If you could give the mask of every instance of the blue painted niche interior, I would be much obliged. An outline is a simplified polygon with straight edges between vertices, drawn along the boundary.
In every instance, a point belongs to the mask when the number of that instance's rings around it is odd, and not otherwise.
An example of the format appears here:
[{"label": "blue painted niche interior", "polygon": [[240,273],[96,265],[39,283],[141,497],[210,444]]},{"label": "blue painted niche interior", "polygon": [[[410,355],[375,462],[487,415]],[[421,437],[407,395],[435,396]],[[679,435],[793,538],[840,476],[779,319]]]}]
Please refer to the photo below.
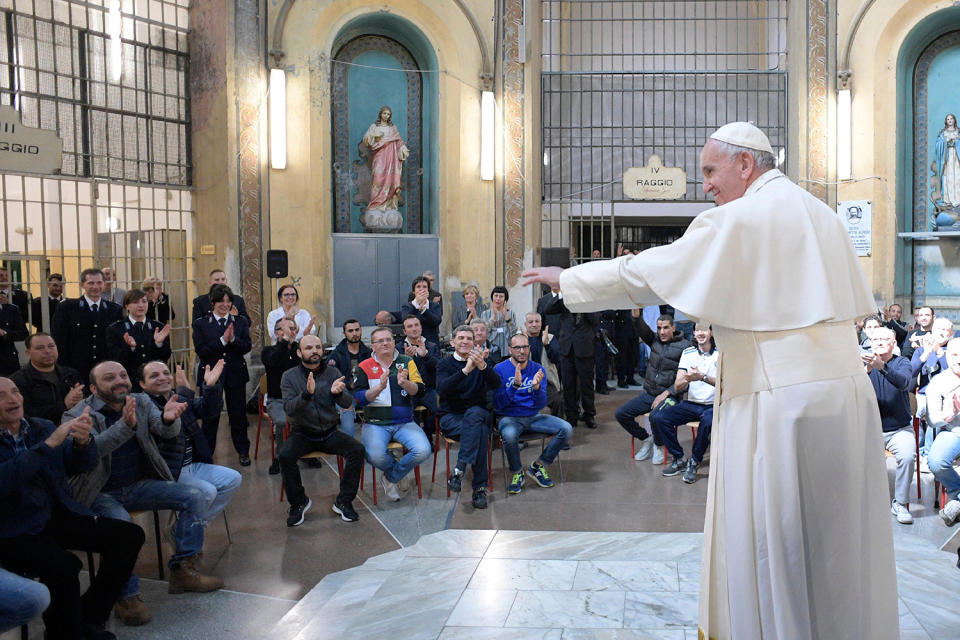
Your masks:
[{"label": "blue painted niche interior", "polygon": [[[421,30],[408,20],[392,14],[380,12],[357,17],[342,28],[335,40],[332,50],[334,54],[350,41],[363,35],[377,35],[395,40],[408,50],[421,70],[422,88],[422,214],[422,233],[433,234],[437,233],[437,209],[439,146],[437,130],[438,122],[438,63],[432,46]],[[405,74],[393,71],[355,67],[348,72],[350,158],[357,158],[356,147],[366,130],[375,120],[380,107],[386,103],[392,108],[394,121],[402,137],[407,141],[406,83]],[[388,53],[376,51],[362,53],[354,62],[358,64],[401,70],[401,64]],[[351,232],[364,232],[359,220],[361,208],[351,203]],[[399,96],[394,101],[383,96]]]}]

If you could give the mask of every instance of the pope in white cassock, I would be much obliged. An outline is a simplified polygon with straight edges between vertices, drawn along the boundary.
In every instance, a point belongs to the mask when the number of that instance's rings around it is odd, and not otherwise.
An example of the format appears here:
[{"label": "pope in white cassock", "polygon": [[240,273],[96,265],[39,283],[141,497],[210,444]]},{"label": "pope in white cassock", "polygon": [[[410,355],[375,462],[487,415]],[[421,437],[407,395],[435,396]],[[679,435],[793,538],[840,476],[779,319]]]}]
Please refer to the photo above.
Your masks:
[{"label": "pope in white cassock", "polygon": [[527,281],[558,285],[566,306],[574,313],[666,303],[711,325],[721,354],[714,417],[700,597],[700,637],[719,640],[897,640],[898,611],[888,490],[877,402],[859,355],[853,320],[877,310],[845,230],[834,211],[776,170],[770,140],[754,125],[740,122],[724,125],[713,134],[700,154],[705,192],[720,206],[699,215],[677,242],[613,260],[591,262],[568,269],[548,267],[526,271]]}]

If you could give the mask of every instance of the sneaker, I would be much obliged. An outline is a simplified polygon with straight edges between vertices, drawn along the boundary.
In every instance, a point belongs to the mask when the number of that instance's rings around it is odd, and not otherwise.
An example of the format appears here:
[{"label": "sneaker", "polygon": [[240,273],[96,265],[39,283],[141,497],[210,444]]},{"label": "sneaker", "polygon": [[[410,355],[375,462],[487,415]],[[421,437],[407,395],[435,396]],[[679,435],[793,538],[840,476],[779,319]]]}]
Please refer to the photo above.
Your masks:
[{"label": "sneaker", "polygon": [[280,465],[279,460],[275,458],[272,462],[268,470],[268,475],[278,475],[280,472]]},{"label": "sneaker", "polygon": [[399,501],[401,498],[401,492],[398,483],[394,483],[387,480],[384,474],[381,478],[381,485],[385,494],[390,501]]},{"label": "sneaker", "polygon": [[487,492],[486,488],[479,488],[474,490],[473,489],[471,504],[476,509],[486,509],[488,505],[487,500]]},{"label": "sneaker", "polygon": [[508,488],[508,494],[520,494],[525,480],[523,472],[519,471],[520,472],[513,473],[511,482]]},{"label": "sneaker", "polygon": [[527,473],[540,487],[547,488],[553,487],[555,483],[549,476],[545,468],[538,464],[534,463],[528,468]]},{"label": "sneaker", "polygon": [[301,525],[304,521],[304,515],[309,510],[312,505],[312,501],[308,498],[305,504],[299,505],[291,505],[287,521],[287,527],[295,527]]},{"label": "sneaker", "polygon": [[251,460],[249,455],[241,454],[239,456],[239,464],[243,467],[247,467],[251,465]]},{"label": "sneaker", "polygon": [[639,449],[634,456],[634,460],[639,461],[643,461],[650,457],[653,451],[653,438],[648,437],[642,441]]},{"label": "sneaker", "polygon": [[663,477],[673,477],[683,472],[686,466],[686,460],[681,456],[679,457],[675,457],[670,465],[668,465],[662,472]]},{"label": "sneaker", "polygon": [[697,472],[699,464],[691,458],[688,462],[682,477],[683,481],[688,484],[692,484],[696,482],[697,478]]},{"label": "sneaker", "polygon": [[960,501],[953,499],[948,502],[939,512],[940,517],[942,518],[946,526],[954,526],[960,519]]},{"label": "sneaker", "polygon": [[896,518],[899,523],[904,524],[913,524],[913,518],[906,506],[901,504],[894,500],[891,505],[891,512]]},{"label": "sneaker", "polygon": [[663,465],[665,462],[665,458],[664,447],[654,446],[654,448],[651,461],[653,465]]},{"label": "sneaker", "polygon": [[338,498],[332,506],[332,510],[341,516],[342,520],[346,522],[354,522],[360,518],[350,502],[341,502]]},{"label": "sneaker", "polygon": [[139,626],[147,623],[152,620],[152,615],[142,599],[141,595],[137,594],[127,598],[119,599],[114,606],[114,613],[117,619],[127,626]]},{"label": "sneaker", "polygon": [[459,493],[462,489],[462,480],[463,474],[460,470],[455,468],[453,472],[449,477],[447,486],[450,491]]}]

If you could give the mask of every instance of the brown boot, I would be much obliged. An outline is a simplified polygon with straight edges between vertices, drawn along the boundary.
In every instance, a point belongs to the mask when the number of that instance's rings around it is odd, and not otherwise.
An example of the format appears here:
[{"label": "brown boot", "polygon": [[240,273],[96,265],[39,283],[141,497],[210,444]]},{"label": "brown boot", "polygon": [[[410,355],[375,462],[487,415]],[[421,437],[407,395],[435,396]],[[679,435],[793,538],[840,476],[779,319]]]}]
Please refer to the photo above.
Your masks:
[{"label": "brown boot", "polygon": [[171,573],[168,586],[168,593],[173,594],[188,592],[208,592],[223,588],[223,581],[220,577],[202,575],[197,568],[197,555],[182,560],[178,565],[171,568]]},{"label": "brown boot", "polygon": [[139,594],[127,598],[118,600],[114,607],[114,613],[117,619],[127,626],[139,626],[147,623],[152,620],[152,615]]}]

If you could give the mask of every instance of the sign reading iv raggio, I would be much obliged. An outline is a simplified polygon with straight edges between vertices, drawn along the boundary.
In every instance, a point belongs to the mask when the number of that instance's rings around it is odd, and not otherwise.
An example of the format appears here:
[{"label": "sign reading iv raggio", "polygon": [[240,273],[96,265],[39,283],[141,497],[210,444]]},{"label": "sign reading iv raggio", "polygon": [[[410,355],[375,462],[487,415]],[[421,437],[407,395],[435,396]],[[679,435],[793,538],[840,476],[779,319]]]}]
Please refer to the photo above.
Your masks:
[{"label": "sign reading iv raggio", "polygon": [[683,169],[672,167],[664,167],[661,158],[655,154],[650,156],[647,166],[630,168],[625,171],[623,177],[623,192],[626,197],[639,200],[674,200],[683,198],[686,191],[686,175]]},{"label": "sign reading iv raggio", "polygon": [[20,113],[11,107],[0,105],[0,171],[5,172],[34,173],[59,173],[62,165],[62,140],[52,131],[36,128],[25,127],[21,123]]}]

